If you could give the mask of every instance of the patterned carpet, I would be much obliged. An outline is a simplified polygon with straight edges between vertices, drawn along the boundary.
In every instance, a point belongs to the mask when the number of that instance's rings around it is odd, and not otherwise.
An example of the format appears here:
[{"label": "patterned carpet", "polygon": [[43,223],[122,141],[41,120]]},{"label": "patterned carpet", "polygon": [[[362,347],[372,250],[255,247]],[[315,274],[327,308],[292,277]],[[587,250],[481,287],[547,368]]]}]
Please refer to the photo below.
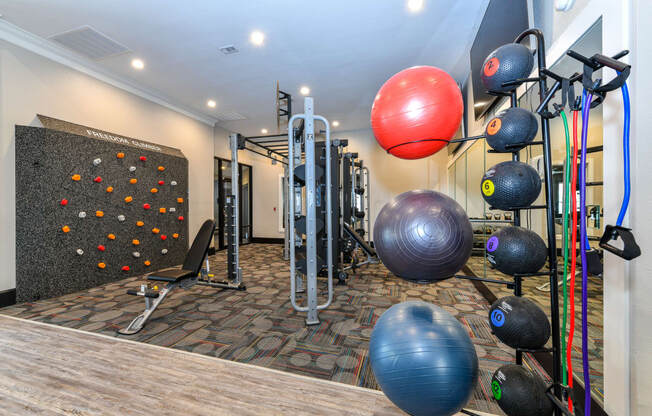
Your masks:
[{"label": "patterned carpet", "polygon": [[[602,279],[589,275],[588,286],[589,299],[588,304],[588,339],[590,371],[591,389],[594,396],[601,404],[604,400],[603,357],[603,292]],[[572,356],[574,374],[576,380],[583,380],[581,338],[581,275],[576,278],[575,304],[576,314]],[[540,291],[536,288],[549,280],[547,276],[538,276],[523,279],[523,292],[524,296],[536,302],[546,313],[550,318],[550,303],[549,292]],[[484,257],[474,255],[466,265],[477,275],[491,278],[511,281],[512,278],[495,270],[485,266]],[[489,289],[499,298],[504,296],[513,295],[512,291],[501,285],[495,285],[488,284]],[[560,316],[561,323],[563,295],[561,285],[559,290]]]},{"label": "patterned carpet", "polygon": [[[242,270],[247,287],[247,292],[227,291],[200,286],[174,292],[162,304],[144,330],[129,339],[272,368],[299,374],[377,389],[368,358],[368,342],[374,324],[380,315],[393,304],[409,300],[424,300],[441,306],[455,316],[467,329],[475,345],[480,363],[479,383],[467,407],[489,413],[502,414],[496,403],[491,400],[490,378],[496,368],[513,360],[513,350],[502,344],[491,334],[487,318],[489,305],[469,281],[451,280],[424,287],[394,278],[381,264],[361,269],[345,286],[336,286],[333,305],[320,313],[321,325],[306,328],[303,313],[295,312],[289,302],[289,274],[287,262],[282,260],[282,245],[251,244],[241,247]],[[0,313],[118,337],[116,329],[123,327],[143,309],[143,299],[124,294],[127,288],[137,287],[143,279],[130,278],[107,285],[53,299],[16,305],[3,309]],[[211,258],[212,271],[224,270],[226,253],[221,252]],[[326,289],[325,279],[319,282],[321,293]],[[536,368],[532,361],[526,359],[526,366]]]}]

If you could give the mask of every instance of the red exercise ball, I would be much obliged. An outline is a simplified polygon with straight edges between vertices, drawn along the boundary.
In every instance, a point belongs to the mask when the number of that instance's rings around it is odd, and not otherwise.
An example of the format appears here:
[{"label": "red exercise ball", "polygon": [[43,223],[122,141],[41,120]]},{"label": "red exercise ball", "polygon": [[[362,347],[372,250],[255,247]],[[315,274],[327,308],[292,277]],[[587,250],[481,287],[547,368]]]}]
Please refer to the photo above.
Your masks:
[{"label": "red exercise ball", "polygon": [[458,129],[463,115],[463,102],[460,90],[454,79],[444,71],[438,68],[429,66],[416,66],[401,71],[390,78],[381,88],[375,98],[371,112],[371,125],[376,138],[381,147],[393,155],[405,159],[417,159],[429,156],[442,149],[454,135]]}]

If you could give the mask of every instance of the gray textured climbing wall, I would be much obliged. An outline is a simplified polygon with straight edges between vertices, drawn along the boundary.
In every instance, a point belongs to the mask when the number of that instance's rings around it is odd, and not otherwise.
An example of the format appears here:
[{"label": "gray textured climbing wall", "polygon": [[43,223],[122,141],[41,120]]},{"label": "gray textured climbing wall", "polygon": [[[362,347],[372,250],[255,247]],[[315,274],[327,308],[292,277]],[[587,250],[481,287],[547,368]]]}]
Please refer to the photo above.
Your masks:
[{"label": "gray textured climbing wall", "polygon": [[45,117],[38,116],[45,127],[16,126],[16,278],[17,300],[21,302],[47,298],[61,295],[182,263],[188,244],[188,200],[188,161],[179,150]]}]

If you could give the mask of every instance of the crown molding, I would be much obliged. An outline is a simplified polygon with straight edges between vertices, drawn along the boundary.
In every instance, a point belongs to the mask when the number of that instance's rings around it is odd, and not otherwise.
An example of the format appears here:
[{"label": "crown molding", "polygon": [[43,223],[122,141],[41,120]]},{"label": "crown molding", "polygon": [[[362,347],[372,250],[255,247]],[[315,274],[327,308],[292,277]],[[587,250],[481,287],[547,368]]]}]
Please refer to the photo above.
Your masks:
[{"label": "crown molding", "polygon": [[0,16],[0,39],[19,47],[92,77],[113,86],[155,103],[208,125],[212,127],[220,121],[216,118],[210,117],[181,104],[175,104],[173,100],[153,90],[142,87],[128,79],[111,73],[98,64],[72,52],[48,40],[27,31],[5,20]]}]

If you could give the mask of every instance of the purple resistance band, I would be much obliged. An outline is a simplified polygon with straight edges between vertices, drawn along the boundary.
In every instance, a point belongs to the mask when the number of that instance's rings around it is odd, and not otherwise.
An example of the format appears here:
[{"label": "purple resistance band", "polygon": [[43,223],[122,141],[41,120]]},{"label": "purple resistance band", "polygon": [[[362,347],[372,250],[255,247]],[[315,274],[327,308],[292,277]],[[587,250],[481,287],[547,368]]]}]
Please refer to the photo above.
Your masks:
[{"label": "purple resistance band", "polygon": [[[586,263],[586,251],[589,247],[584,247],[580,250],[582,270],[582,351],[583,375],[585,394],[585,402],[584,406],[585,416],[591,416],[591,390],[589,372],[588,345],[588,327],[587,323],[588,317],[588,300],[587,283],[588,277]],[[586,219],[586,180],[585,175],[586,165],[587,145],[588,127],[590,106],[593,94],[584,89],[583,94],[582,117],[581,146],[581,154],[579,175],[580,183],[580,244],[584,245],[587,240]]]}]

